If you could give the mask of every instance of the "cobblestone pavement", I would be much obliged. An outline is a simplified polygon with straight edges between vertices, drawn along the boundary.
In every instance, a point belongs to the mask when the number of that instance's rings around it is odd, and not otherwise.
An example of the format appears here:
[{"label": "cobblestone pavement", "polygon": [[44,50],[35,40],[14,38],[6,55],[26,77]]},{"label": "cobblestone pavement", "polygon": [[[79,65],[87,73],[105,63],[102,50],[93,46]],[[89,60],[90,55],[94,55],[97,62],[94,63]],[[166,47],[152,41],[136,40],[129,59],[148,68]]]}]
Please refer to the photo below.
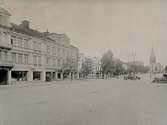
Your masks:
[{"label": "cobblestone pavement", "polygon": [[163,84],[153,84],[146,80],[134,81],[125,81],[121,79],[112,79],[110,80],[104,80],[72,81],[60,81],[59,84],[50,83],[50,84],[34,86],[15,87],[13,88],[9,87],[8,89],[2,88],[0,90],[0,125],[167,125],[167,85]]}]

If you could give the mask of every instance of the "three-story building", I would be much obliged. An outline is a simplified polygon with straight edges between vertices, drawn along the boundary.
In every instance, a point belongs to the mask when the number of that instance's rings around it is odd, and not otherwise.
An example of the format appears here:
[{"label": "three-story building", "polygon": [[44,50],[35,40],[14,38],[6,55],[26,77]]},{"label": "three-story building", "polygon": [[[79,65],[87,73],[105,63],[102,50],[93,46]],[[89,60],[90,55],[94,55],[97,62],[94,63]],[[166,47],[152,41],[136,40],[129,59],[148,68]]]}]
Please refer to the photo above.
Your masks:
[{"label": "three-story building", "polygon": [[44,33],[31,29],[29,21],[24,21],[19,25],[14,24],[10,22],[10,18],[11,14],[3,8],[0,8],[0,77],[0,84],[9,84],[20,81],[48,81],[60,79],[63,79],[63,63],[66,61],[67,57],[75,60],[73,64],[77,67],[79,49],[70,44],[70,39],[64,34],[51,33],[47,32]]}]

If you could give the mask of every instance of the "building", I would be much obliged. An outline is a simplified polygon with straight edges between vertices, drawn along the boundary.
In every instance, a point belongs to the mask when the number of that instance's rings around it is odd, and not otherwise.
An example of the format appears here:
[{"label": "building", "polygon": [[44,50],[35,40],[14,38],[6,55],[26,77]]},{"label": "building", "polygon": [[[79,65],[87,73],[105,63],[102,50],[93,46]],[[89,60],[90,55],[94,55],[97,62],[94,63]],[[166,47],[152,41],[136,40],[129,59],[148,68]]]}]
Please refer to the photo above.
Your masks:
[{"label": "building", "polygon": [[101,58],[99,57],[94,57],[92,58],[93,70],[93,76],[96,78],[100,78],[101,76]]},{"label": "building", "polygon": [[82,76],[82,66],[85,61],[85,57],[83,53],[79,53],[78,67],[78,71],[79,75],[78,77],[81,78]]},{"label": "building", "polygon": [[150,66],[150,73],[159,73],[163,72],[164,69],[162,65],[158,62],[156,62],[156,56],[153,48],[152,48],[149,60]]},{"label": "building", "polygon": [[78,61],[79,49],[72,45],[71,46],[70,39],[65,34],[61,34],[45,32],[46,33],[40,32],[31,28],[29,21],[25,20],[19,25],[10,22],[10,18],[11,14],[6,10],[0,7],[0,77],[0,84],[9,84],[20,81],[48,81],[60,79],[63,79],[63,64],[67,61],[67,57],[73,60],[73,66],[74,64],[73,70],[77,71],[78,67]]},{"label": "building", "polygon": [[79,53],[79,57],[78,66],[78,72],[81,72],[83,63],[84,63],[85,59],[85,57],[83,53]]}]

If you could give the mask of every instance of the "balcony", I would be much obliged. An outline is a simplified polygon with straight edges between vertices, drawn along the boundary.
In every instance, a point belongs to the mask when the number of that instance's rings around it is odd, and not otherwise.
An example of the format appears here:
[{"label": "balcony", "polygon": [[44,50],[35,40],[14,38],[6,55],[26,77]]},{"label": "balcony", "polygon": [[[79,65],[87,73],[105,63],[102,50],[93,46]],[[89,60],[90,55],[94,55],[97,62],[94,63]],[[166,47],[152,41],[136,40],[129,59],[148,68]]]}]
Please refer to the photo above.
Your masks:
[{"label": "balcony", "polygon": [[0,48],[10,50],[12,49],[12,46],[9,44],[2,44],[0,41]]}]

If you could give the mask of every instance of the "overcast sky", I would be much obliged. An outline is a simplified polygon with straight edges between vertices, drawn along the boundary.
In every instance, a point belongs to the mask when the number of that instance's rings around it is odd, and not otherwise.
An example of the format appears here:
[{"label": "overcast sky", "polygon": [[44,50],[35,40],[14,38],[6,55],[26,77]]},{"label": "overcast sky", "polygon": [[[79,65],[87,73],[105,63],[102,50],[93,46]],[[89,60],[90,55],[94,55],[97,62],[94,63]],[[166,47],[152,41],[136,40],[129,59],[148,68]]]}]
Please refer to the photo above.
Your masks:
[{"label": "overcast sky", "polygon": [[117,57],[125,61],[132,60],[131,53],[132,55],[132,51],[136,51],[136,60],[141,60],[148,64],[150,54],[152,46],[154,47],[157,58],[157,61],[163,64],[167,64],[167,2],[161,1],[157,2],[148,0],[146,1],[142,0],[142,2],[129,0],[114,0],[111,1],[107,0],[97,0],[99,1],[91,0],[86,0],[82,1],[74,0],[68,0],[68,3],[64,0],[4,0],[5,6],[9,11],[12,14],[11,21],[15,23],[19,24],[22,20],[27,19],[31,22],[31,27],[38,30],[42,31],[46,31],[48,28],[50,32],[65,33],[69,36],[73,44],[77,46],[83,52],[87,55],[94,56],[100,56],[110,48],[113,52],[115,57]]}]

